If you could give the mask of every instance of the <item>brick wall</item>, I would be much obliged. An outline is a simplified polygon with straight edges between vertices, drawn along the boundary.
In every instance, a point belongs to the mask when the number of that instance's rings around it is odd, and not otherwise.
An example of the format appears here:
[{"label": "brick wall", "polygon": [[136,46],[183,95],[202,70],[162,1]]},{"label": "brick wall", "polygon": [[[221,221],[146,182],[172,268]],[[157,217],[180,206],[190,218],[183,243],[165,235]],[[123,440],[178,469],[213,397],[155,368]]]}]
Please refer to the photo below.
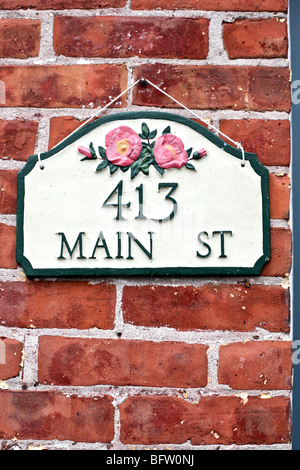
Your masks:
[{"label": "brick wall", "polygon": [[[288,449],[291,437],[290,399],[292,370],[290,328],[289,274],[291,266],[291,232],[289,226],[290,166],[290,71],[287,56],[287,0],[87,0],[0,0],[0,78],[2,85],[0,101],[0,333],[2,350],[6,351],[6,362],[0,360],[0,446],[4,449],[238,449]],[[140,76],[145,76],[236,140],[242,141],[246,150],[255,153],[270,172],[271,235],[272,258],[259,277],[125,279],[28,280],[15,260],[16,175],[31,154],[49,149],[89,117],[97,106],[106,104]],[[174,104],[153,89],[136,88],[106,113],[128,110],[172,108]],[[176,109],[177,113],[190,117],[187,111]]]}]

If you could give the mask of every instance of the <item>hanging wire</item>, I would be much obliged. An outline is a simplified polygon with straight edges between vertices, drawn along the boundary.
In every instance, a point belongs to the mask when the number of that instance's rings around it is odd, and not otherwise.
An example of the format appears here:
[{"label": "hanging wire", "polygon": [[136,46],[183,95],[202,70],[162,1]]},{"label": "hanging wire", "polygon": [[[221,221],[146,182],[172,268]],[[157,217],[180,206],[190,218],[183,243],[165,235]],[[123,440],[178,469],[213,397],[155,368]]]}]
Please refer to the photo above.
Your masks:
[{"label": "hanging wire", "polygon": [[[153,83],[148,79],[144,78],[140,78],[132,84],[125,90],[103,107],[100,106],[94,114],[90,118],[85,121],[78,127],[66,137],[60,141],[57,145],[61,144],[63,142],[77,131],[85,126],[95,118],[101,114],[114,103],[118,100],[135,86],[139,83],[140,85],[145,86],[148,84],[150,85],[176,103],[181,107],[190,113],[199,120],[207,125],[216,132],[224,137],[229,141],[235,145],[241,151],[242,155],[242,162],[241,166],[244,167],[245,165],[245,152],[243,147],[241,143],[235,141],[221,131],[217,128],[205,120],[195,112],[187,107],[176,99],[170,95]],[[41,161],[41,154],[39,151],[38,156],[39,166],[42,171],[45,167]]]},{"label": "hanging wire", "polygon": [[142,78],[140,81],[144,87],[148,82],[152,87],[153,87],[179,105],[207,125],[219,134],[220,134],[240,149],[242,153],[242,166],[245,166],[245,154],[244,149],[241,143],[235,141],[221,131],[217,128],[202,118],[196,113],[187,107],[176,99],[170,95],[153,83],[148,79]]},{"label": "hanging wire", "polygon": [[[87,125],[90,122],[96,117],[105,111],[105,110],[119,99],[136,85],[138,84],[140,80],[137,80],[125,90],[115,98],[106,105],[103,107],[99,107],[95,113],[87,120],[83,122],[83,123],[67,136],[58,143],[57,145],[59,145],[76,132],[80,129]],[[38,155],[38,160],[40,161],[40,152]],[[44,169],[44,165],[43,168],[42,168],[40,163],[40,168]]]}]

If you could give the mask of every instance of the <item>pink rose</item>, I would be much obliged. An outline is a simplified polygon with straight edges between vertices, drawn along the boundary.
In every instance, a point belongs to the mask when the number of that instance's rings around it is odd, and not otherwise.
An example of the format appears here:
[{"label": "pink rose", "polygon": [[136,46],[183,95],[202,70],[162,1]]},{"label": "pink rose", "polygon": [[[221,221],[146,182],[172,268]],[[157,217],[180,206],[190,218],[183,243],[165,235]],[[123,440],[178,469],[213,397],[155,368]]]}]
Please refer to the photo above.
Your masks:
[{"label": "pink rose", "polygon": [[121,126],[107,133],[105,140],[106,149],[106,153],[107,159],[112,163],[124,167],[132,164],[139,156],[142,150],[142,145],[141,140],[138,134],[133,130],[129,127],[125,126]]},{"label": "pink rose", "polygon": [[187,151],[186,153],[183,143],[180,138],[172,134],[165,134],[158,138],[155,144],[154,150],[154,154],[156,162],[159,166],[165,169],[174,168],[180,168],[186,164],[188,159]]}]

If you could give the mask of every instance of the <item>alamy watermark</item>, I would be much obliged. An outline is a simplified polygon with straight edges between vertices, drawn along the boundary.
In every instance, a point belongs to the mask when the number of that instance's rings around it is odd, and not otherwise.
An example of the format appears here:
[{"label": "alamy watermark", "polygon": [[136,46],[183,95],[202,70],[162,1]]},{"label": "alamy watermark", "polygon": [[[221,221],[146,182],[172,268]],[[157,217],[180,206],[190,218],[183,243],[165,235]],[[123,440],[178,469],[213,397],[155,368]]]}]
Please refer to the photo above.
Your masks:
[{"label": "alamy watermark", "polygon": [[300,80],[296,80],[292,82],[292,102],[295,106],[296,105],[300,104]]},{"label": "alamy watermark", "polygon": [[294,340],[292,343],[292,348],[294,351],[292,355],[292,362],[294,365],[298,365],[300,362],[300,340]]}]

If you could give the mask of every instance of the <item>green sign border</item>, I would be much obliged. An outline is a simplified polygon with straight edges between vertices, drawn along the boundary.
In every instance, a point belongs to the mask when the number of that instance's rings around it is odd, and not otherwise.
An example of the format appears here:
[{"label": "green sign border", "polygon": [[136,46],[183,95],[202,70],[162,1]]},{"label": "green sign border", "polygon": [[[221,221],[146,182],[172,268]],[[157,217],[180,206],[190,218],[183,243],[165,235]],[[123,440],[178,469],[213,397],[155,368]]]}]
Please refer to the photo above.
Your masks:
[{"label": "green sign border", "polygon": [[[261,178],[261,186],[263,205],[263,254],[252,267],[200,267],[182,268],[178,267],[150,268],[64,268],[34,269],[29,261],[23,254],[24,244],[23,229],[25,188],[24,179],[38,163],[38,155],[30,156],[25,166],[17,175],[17,224],[16,247],[16,259],[18,264],[22,266],[27,277],[90,276],[150,276],[155,275],[168,276],[233,275],[247,276],[260,274],[263,267],[271,258],[270,231],[269,196],[269,170],[259,162],[256,154],[245,152],[245,160],[249,161],[253,169]],[[145,111],[129,112],[111,115],[93,121],[75,132],[62,142],[49,151],[40,155],[41,161],[48,159],[88,133],[105,123],[119,120],[146,119],[162,119],[180,123],[191,128],[202,135],[218,147],[238,159],[242,160],[242,152],[226,143],[216,135],[201,125],[185,117],[170,113]]]}]

